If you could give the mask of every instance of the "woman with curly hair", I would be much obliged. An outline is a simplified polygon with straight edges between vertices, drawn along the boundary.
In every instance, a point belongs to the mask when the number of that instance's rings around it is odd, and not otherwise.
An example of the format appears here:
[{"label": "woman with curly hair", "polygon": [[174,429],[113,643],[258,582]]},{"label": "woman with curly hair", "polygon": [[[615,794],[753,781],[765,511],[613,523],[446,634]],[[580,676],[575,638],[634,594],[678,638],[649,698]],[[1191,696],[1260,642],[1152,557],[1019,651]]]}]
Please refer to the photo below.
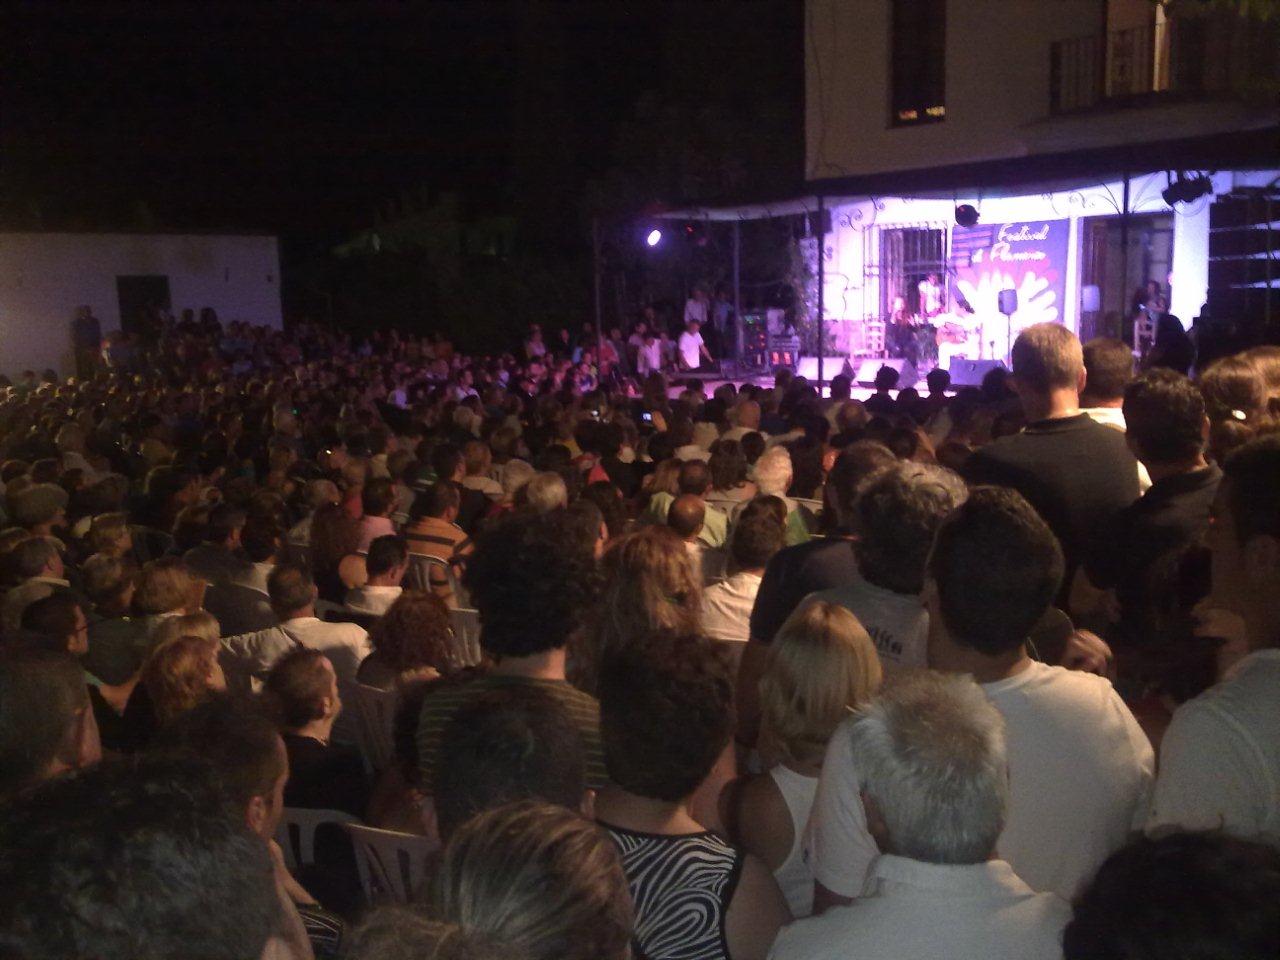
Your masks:
[{"label": "woman with curly hair", "polygon": [[748,479],[750,466],[739,442],[731,439],[722,439],[713,444],[708,464],[713,487],[707,496],[709,500],[731,502],[748,501],[757,494],[757,486]]},{"label": "woman with curly hair", "polygon": [[439,597],[428,591],[409,589],[402,592],[383,616],[379,618],[370,631],[370,640],[375,650],[361,662],[357,675],[359,683],[387,690],[418,680],[433,679],[450,672],[459,665],[447,607]]},{"label": "woman with curly hair", "polygon": [[159,726],[164,726],[194,707],[226,689],[226,680],[218,660],[219,644],[217,638],[187,634],[163,642],[154,649],[143,669],[142,680]]}]

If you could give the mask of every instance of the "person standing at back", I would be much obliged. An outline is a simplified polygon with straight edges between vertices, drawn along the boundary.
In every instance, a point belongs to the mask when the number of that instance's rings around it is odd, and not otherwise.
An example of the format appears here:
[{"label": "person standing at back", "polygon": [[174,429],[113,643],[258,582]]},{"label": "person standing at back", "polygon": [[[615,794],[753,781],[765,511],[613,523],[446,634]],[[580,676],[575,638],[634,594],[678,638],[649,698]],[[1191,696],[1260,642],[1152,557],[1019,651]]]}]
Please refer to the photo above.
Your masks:
[{"label": "person standing at back", "polygon": [[[1153,749],[1126,705],[1105,678],[1031,660],[1026,637],[1047,611],[1062,579],[1063,554],[1050,530],[1018,493],[996,488],[978,489],[940,525],[927,568],[923,596],[929,616],[928,663],[934,670],[971,675],[1006,721],[1010,796],[1007,817],[996,848],[1017,875],[1034,890],[1071,898],[1079,886],[1146,818],[1154,768]],[[856,766],[851,737],[841,728],[830,741],[808,830],[807,847],[816,878],[815,909],[860,897],[878,851],[860,801],[861,770]]]},{"label": "person standing at back", "polygon": [[1087,381],[1080,341],[1065,327],[1054,322],[1030,326],[1018,336],[1012,348],[1013,384],[1027,419],[1027,427],[1019,434],[1003,437],[971,455],[962,472],[970,485],[989,484],[1016,489],[1034,506],[1061,543],[1066,563],[1066,585],[1109,520],[1139,497],[1137,464],[1120,431],[1097,422],[1081,410],[1080,393]]}]

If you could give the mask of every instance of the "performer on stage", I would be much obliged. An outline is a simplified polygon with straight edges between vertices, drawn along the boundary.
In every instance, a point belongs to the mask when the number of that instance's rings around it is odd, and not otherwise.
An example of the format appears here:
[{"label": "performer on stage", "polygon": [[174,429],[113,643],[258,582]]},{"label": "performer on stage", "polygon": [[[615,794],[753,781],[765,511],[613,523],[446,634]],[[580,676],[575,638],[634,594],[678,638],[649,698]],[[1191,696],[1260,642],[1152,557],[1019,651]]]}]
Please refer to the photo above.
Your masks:
[{"label": "performer on stage", "polygon": [[941,283],[937,272],[931,272],[917,285],[920,307],[920,315],[927,321],[943,312],[945,301],[945,289]]},{"label": "performer on stage", "polygon": [[909,313],[904,297],[898,296],[893,299],[891,312],[886,323],[886,346],[890,356],[907,359],[914,367],[919,368],[922,357],[922,343],[925,344],[924,357],[928,359],[929,348],[932,344],[934,329],[930,324],[920,322],[920,318]]}]

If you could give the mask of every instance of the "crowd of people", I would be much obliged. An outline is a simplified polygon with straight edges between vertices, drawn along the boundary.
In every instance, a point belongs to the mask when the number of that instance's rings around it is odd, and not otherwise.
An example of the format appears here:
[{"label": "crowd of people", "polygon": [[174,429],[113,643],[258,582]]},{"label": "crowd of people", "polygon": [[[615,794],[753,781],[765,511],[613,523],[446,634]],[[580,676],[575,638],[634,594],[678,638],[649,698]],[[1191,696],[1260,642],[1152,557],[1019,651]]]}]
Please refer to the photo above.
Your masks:
[{"label": "crowd of people", "polygon": [[[359,340],[305,325],[282,334],[204,314],[174,322],[82,378],[19,378],[0,402],[0,956],[19,958],[301,958],[509,960],[824,960],[828,958],[1276,958],[1280,939],[1280,347],[1260,347],[1186,375],[1158,367],[1136,375],[1128,346],[1040,323],[1017,337],[1010,372],[953,392],[944,370],[930,373],[924,395],[884,375],[866,402],[838,375],[827,394],[785,370],[769,385],[672,385],[661,371],[598,355],[590,332],[547,345],[535,329],[517,354],[468,358],[444,341],[380,332]],[[360,825],[422,857],[421,882],[398,897],[371,881]],[[304,845],[288,828],[301,810],[325,822]]]}]

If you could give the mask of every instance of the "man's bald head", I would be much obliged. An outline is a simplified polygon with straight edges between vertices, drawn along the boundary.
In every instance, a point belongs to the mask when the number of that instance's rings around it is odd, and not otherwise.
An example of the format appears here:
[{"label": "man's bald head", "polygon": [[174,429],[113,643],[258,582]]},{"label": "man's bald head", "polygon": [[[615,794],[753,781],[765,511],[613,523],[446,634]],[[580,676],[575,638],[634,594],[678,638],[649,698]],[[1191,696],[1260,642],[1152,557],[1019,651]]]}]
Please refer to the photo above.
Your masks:
[{"label": "man's bald head", "polygon": [[668,526],[672,529],[683,539],[688,540],[696,537],[703,527],[705,516],[705,509],[702,499],[691,494],[682,494],[672,502],[668,515]]},{"label": "man's bald head", "polygon": [[759,403],[753,400],[745,400],[738,404],[735,413],[735,425],[752,430],[758,430],[761,422],[761,409]]}]

